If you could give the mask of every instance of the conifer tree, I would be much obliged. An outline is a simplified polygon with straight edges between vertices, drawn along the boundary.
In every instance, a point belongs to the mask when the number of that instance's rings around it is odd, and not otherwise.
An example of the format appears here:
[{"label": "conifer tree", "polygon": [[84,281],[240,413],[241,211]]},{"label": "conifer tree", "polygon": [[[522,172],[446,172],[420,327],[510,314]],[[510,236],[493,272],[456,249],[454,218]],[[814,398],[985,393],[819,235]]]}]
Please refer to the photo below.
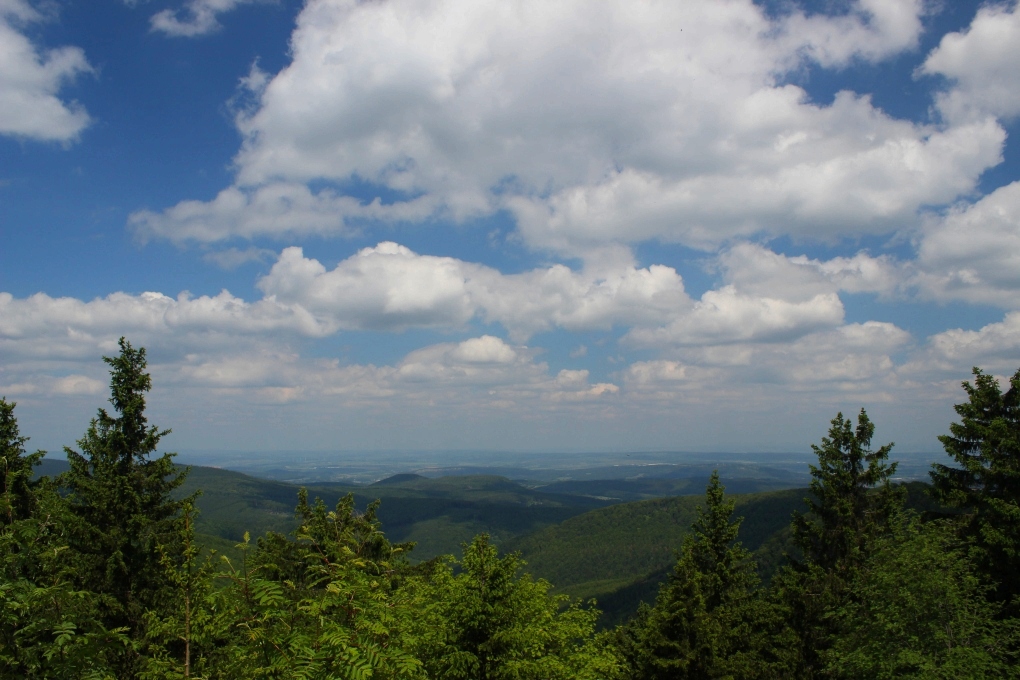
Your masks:
[{"label": "conifer tree", "polygon": [[962,383],[969,400],[954,407],[961,421],[950,425],[950,434],[938,437],[947,453],[955,462],[955,466],[935,464],[931,473],[935,498],[942,502],[965,510],[965,533],[976,545],[980,565],[995,585],[995,600],[1007,604],[1007,610],[1014,615],[1020,614],[1020,512],[1020,369],[1011,377],[1008,390],[1002,392],[995,378],[974,367],[974,384]]},{"label": "conifer tree", "polygon": [[24,446],[29,438],[21,436],[14,413],[15,404],[0,398],[0,678],[79,678],[104,675],[110,655],[123,647],[124,640],[118,633],[105,630],[95,615],[95,599],[89,592],[75,591],[65,572],[63,561],[66,549],[63,533],[63,502],[48,477],[32,480],[33,469],[42,459],[44,452],[26,453]]},{"label": "conifer tree", "polygon": [[875,427],[862,408],[855,426],[840,413],[832,420],[828,435],[822,439],[821,446],[811,445],[818,458],[818,466],[810,465],[812,497],[806,499],[811,513],[807,516],[796,512],[793,524],[794,539],[803,551],[805,560],[841,578],[848,578],[853,569],[867,558],[874,540],[888,531],[891,519],[902,506],[905,491],[890,484],[898,464],[887,462],[893,443],[872,451],[870,447]]},{"label": "conifer tree", "polygon": [[166,587],[158,544],[167,544],[178,531],[183,504],[194,499],[176,499],[170,494],[184,482],[186,472],[173,465],[174,454],[154,455],[161,438],[170,432],[147,424],[145,395],[152,387],[144,348],[135,349],[123,338],[119,339],[120,355],[103,359],[110,366],[112,414],[101,408],[78,443],[80,452],[65,447],[70,468],[59,480],[69,494],[71,562],[80,584],[100,596],[102,618],[109,628],[126,628],[132,637],[140,639],[145,612],[159,604],[159,591]]},{"label": "conifer tree", "polygon": [[706,490],[706,501],[677,555],[677,561],[668,581],[661,588],[654,607],[644,609],[623,633],[622,648],[632,667],[632,677],[651,680],[678,678],[759,677],[783,662],[768,648],[767,632],[781,622],[768,603],[755,596],[759,581],[751,554],[736,541],[742,518],[731,520],[736,503],[726,497],[717,472],[713,472]]},{"label": "conifer tree", "polygon": [[828,435],[813,447],[819,464],[810,466],[812,496],[805,500],[810,510],[808,516],[795,512],[792,525],[793,540],[802,553],[802,559],[792,559],[792,568],[780,572],[772,582],[776,596],[787,608],[789,622],[799,638],[799,659],[798,677],[812,677],[821,671],[823,654],[838,632],[832,612],[845,604],[849,586],[883,537],[888,534],[903,503],[905,489],[890,485],[897,464],[887,462],[893,443],[874,450],[870,448],[875,428],[863,408],[858,415],[856,427],[840,413],[832,420]]},{"label": "conifer tree", "polygon": [[0,397],[0,524],[9,526],[18,520],[26,519],[32,515],[38,506],[36,492],[39,482],[32,483],[33,468],[39,464],[45,455],[43,451],[27,454],[24,447],[29,438],[21,436],[14,413],[15,404]]}]

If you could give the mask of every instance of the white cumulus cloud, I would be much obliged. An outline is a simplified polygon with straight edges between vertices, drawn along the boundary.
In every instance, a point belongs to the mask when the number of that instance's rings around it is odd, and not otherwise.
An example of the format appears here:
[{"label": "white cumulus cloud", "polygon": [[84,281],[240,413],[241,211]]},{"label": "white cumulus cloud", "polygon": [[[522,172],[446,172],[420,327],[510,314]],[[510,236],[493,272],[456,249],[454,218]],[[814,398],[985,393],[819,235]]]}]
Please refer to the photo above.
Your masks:
[{"label": "white cumulus cloud", "polygon": [[946,34],[938,46],[927,58],[920,70],[924,74],[945,76],[953,85],[938,97],[938,105],[943,114],[951,120],[960,120],[991,115],[1009,119],[1020,115],[1020,69],[1016,68],[1020,60],[1020,8],[1014,3],[990,4],[980,8],[970,26],[965,31]]},{"label": "white cumulus cloud", "polygon": [[93,70],[79,47],[65,47],[46,49],[34,44],[20,29],[27,24],[40,21],[44,18],[24,0],[0,0],[0,134],[37,140],[67,142],[75,140],[90,121],[89,115],[78,102],[62,100],[59,95],[61,88],[81,74]]},{"label": "white cumulus cloud", "polygon": [[915,282],[922,294],[941,300],[963,300],[974,303],[991,304],[1014,309],[1020,306],[1020,182],[1014,182],[996,190],[975,203],[958,206],[943,216],[931,218],[919,237]]},{"label": "white cumulus cloud", "polygon": [[[509,209],[528,245],[575,254],[610,244],[662,239],[708,248],[750,234],[794,234],[814,238],[892,231],[916,222],[919,206],[945,204],[972,191],[980,172],[999,161],[1005,132],[994,119],[970,120],[939,128],[896,119],[876,108],[867,96],[842,91],[829,106],[812,103],[802,89],[781,80],[810,61],[837,68],[854,60],[877,61],[914,47],[921,29],[919,0],[860,0],[839,16],[791,14],[770,18],[750,0],[693,0],[681,3],[611,0],[558,2],[474,0],[359,2],[352,0],[310,0],[303,10],[292,38],[292,63],[257,89],[258,105],[237,117],[245,141],[236,158],[237,182],[211,201],[184,201],[168,209],[140,211],[130,221],[141,236],[208,242],[233,237],[352,233],[363,223],[463,219]],[[386,189],[387,200],[353,198],[338,188],[353,179]]]},{"label": "white cumulus cloud", "polygon": [[787,256],[776,253],[760,245],[748,243],[738,243],[719,254],[719,265],[728,281],[745,293],[782,297],[789,300],[806,300],[818,294],[841,291],[852,292],[869,292],[890,295],[901,285],[903,275],[898,263],[888,256],[873,257],[863,252],[850,257],[839,257],[823,261],[800,256]]},{"label": "white cumulus cloud", "polygon": [[923,350],[904,367],[904,372],[923,376],[941,372],[948,375],[957,374],[961,367],[978,366],[990,372],[995,372],[1005,376],[1012,375],[1020,366],[1020,311],[1007,312],[1002,321],[988,324],[977,330],[951,329],[936,334],[929,338]]},{"label": "white cumulus cloud", "polygon": [[317,337],[336,331],[334,326],[324,325],[305,310],[268,300],[249,303],[224,291],[216,296],[192,297],[185,293],[174,299],[154,291],[135,295],[116,293],[89,301],[72,298],[54,298],[41,293],[20,299],[0,291],[0,351],[7,357],[54,359],[62,357],[72,359],[116,350],[116,339],[124,334],[140,344],[183,352],[190,346],[226,345],[267,334],[280,333]]},{"label": "white cumulus cloud", "polygon": [[520,341],[538,332],[559,328],[577,330],[613,327],[618,324],[653,323],[666,320],[690,305],[680,277],[673,268],[657,265],[640,269],[629,263],[603,270],[577,272],[563,265],[554,265],[508,276],[490,267],[453,258],[422,255],[389,241],[372,248],[365,248],[329,270],[317,260],[306,258],[299,247],[286,248],[268,275],[257,283],[268,299],[307,310],[325,323],[345,329],[399,330],[409,327],[459,327],[476,317],[505,326]]},{"label": "white cumulus cloud", "polygon": [[809,404],[796,395],[808,393],[827,400],[842,400],[850,393],[861,399],[888,401],[892,394],[901,393],[905,386],[897,373],[898,363],[894,356],[910,347],[911,336],[891,323],[867,322],[862,324],[848,324],[807,333],[789,342],[740,343],[724,346],[680,347],[678,359],[659,359],[635,362],[620,373],[624,390],[639,399],[668,403],[674,400],[708,401],[749,406],[757,399],[771,400],[780,394],[791,403]]},{"label": "white cumulus cloud", "polygon": [[730,285],[720,289],[706,292],[689,313],[660,328],[637,328],[630,331],[624,340],[640,347],[654,347],[670,345],[711,345],[738,342],[773,342],[786,341],[820,328],[837,326],[842,323],[844,310],[838,296],[833,293],[820,294],[804,301],[793,301],[776,298],[747,296]]}]

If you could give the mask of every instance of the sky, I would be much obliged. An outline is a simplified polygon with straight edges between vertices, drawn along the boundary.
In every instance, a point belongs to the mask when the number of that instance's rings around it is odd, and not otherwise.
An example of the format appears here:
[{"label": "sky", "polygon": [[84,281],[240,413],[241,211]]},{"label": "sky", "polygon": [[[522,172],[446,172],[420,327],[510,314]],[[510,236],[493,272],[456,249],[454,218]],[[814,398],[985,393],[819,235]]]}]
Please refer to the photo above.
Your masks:
[{"label": "sky", "polygon": [[154,386],[148,398],[150,422],[174,431],[163,443],[179,450],[802,451],[821,439],[834,415],[866,409],[876,426],[875,445],[893,441],[900,451],[937,451],[973,366],[1007,380],[1020,366],[1020,17],[1016,2],[893,0],[0,0],[0,395],[16,402],[22,433],[49,451],[75,443],[109,395],[106,364],[121,336],[147,349]]}]

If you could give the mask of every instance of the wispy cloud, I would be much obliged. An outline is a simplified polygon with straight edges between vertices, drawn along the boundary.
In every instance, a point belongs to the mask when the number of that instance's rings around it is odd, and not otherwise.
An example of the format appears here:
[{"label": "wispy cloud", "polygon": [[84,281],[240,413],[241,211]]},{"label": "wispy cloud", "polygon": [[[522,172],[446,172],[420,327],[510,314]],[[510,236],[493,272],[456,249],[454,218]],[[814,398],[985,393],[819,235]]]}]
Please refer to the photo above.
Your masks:
[{"label": "wispy cloud", "polygon": [[177,10],[167,9],[159,12],[150,19],[152,30],[173,37],[193,37],[207,35],[220,29],[219,16],[245,4],[272,2],[276,0],[191,0],[182,8]]},{"label": "wispy cloud", "polygon": [[271,250],[251,246],[243,249],[233,247],[223,250],[210,251],[202,256],[204,260],[214,264],[225,270],[233,270],[245,264],[252,262],[266,262],[275,258],[276,253]]}]

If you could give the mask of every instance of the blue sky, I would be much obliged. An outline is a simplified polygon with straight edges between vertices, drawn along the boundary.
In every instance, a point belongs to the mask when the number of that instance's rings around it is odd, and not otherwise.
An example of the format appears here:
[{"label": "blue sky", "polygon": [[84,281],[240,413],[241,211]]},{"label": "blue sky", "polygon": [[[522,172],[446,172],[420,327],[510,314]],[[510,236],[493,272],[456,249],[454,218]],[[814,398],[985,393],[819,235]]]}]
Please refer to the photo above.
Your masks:
[{"label": "blue sky", "polygon": [[108,390],[102,361],[122,334],[151,352],[153,421],[175,430],[168,444],[179,449],[802,451],[821,437],[834,413],[868,408],[881,438],[906,451],[936,450],[973,365],[1005,378],[1020,367],[1020,68],[1020,13],[1014,3],[859,0],[855,2],[648,1],[254,0],[0,0],[0,394],[17,401],[23,432],[53,450],[78,438]]}]

